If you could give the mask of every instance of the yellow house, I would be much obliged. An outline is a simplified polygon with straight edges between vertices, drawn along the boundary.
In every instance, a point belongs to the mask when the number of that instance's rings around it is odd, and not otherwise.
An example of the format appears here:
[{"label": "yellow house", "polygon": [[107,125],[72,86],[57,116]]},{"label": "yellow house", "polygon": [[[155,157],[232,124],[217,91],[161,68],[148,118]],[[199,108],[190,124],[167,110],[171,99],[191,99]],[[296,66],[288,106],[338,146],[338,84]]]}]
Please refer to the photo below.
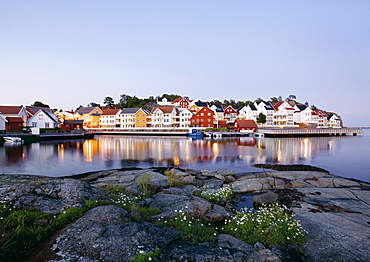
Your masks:
[{"label": "yellow house", "polygon": [[85,121],[84,122],[84,127],[89,128],[99,127],[99,125],[100,115],[104,112],[98,107],[81,107],[81,108],[77,110],[75,116],[76,114],[77,119]]},{"label": "yellow house", "polygon": [[142,108],[139,108],[135,114],[135,126],[136,128],[147,127],[148,125],[147,120],[147,116],[151,113],[147,110]]}]

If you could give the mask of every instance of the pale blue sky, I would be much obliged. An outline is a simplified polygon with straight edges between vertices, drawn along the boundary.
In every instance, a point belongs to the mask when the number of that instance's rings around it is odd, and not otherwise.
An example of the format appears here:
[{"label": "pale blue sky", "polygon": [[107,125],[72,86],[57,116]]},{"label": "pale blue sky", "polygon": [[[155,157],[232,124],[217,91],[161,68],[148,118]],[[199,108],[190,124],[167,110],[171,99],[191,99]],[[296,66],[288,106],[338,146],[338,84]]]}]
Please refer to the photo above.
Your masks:
[{"label": "pale blue sky", "polygon": [[36,1],[0,0],[0,104],[29,105],[38,99],[54,108],[70,109],[93,102],[102,103],[105,96],[112,96],[117,103],[121,94],[135,95],[141,98],[167,93],[188,96],[192,99],[209,100],[219,99],[254,100],[260,97],[267,100],[273,96],[286,98],[290,94],[296,95],[298,101],[311,103],[322,109],[339,113],[343,118],[345,126],[370,126],[370,0],[349,0],[243,1],[87,1]]}]

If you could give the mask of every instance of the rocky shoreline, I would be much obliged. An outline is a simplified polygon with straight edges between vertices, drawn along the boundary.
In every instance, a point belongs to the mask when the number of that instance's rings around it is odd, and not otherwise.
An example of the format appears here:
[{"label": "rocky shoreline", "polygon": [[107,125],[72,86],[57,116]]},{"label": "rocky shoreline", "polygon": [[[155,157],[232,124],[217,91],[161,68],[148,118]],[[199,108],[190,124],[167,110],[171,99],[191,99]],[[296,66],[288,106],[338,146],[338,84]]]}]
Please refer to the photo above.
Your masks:
[{"label": "rocky shoreline", "polygon": [[[165,173],[167,167],[135,170],[113,170],[94,172],[73,177],[55,178],[27,175],[0,175],[0,194],[2,198],[12,201],[17,208],[23,208],[58,214],[71,207],[82,207],[87,200],[112,201],[102,188],[107,185],[125,188],[128,192],[140,193],[143,175],[150,177],[146,188],[156,193],[141,201],[140,205],[158,209],[160,213],[145,220],[136,212],[130,212],[113,204],[95,207],[75,222],[55,234],[53,238],[28,256],[28,261],[129,261],[141,252],[152,252],[157,249],[161,251],[157,261],[370,261],[370,184],[338,177],[322,171],[269,171],[237,174],[229,170],[222,169],[215,171],[170,169],[171,175],[188,184],[181,187],[169,187],[169,178]],[[253,199],[255,203],[264,203],[277,201],[289,207],[308,234],[307,241],[299,251],[285,247],[265,247],[259,243],[252,246],[227,234],[219,234],[213,242],[193,244],[179,238],[179,232],[173,229],[159,227],[150,222],[160,217],[172,218],[180,210],[184,210],[205,220],[213,222],[222,221],[234,214],[235,208],[246,195]],[[230,187],[237,193],[232,200],[218,205],[196,195],[196,190],[206,186],[210,189]]]}]

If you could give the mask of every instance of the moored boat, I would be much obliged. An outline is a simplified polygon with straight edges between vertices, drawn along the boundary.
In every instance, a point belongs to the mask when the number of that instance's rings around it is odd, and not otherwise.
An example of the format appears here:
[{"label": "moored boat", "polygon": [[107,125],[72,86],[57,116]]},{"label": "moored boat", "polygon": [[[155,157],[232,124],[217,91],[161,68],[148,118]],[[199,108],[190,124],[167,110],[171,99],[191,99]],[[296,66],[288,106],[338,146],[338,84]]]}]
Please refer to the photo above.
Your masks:
[{"label": "moored boat", "polygon": [[21,143],[22,141],[23,140],[19,137],[3,137],[3,138],[6,144],[7,143]]}]

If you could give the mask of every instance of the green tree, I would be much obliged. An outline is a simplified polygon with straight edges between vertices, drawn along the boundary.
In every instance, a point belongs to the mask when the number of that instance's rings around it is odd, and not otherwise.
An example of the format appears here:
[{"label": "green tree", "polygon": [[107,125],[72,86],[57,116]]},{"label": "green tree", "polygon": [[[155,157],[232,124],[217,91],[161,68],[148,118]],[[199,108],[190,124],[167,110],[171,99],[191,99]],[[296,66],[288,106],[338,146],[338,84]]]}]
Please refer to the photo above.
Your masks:
[{"label": "green tree", "polygon": [[257,98],[255,101],[256,103],[263,102],[265,101],[261,98]]},{"label": "green tree", "polygon": [[113,98],[109,96],[108,96],[106,97],[105,97],[103,102],[107,108],[114,108],[115,106],[115,104]]},{"label": "green tree", "polygon": [[313,111],[317,111],[320,109],[315,106],[316,105],[311,105],[311,110]]},{"label": "green tree", "polygon": [[93,102],[90,102],[88,105],[88,107],[101,107],[101,105],[97,103]]},{"label": "green tree", "polygon": [[257,122],[258,124],[262,124],[262,125],[266,123],[266,115],[265,115],[262,113],[260,113],[257,118]]},{"label": "green tree", "polygon": [[45,107],[50,108],[50,106],[41,102],[42,101],[36,101],[32,104],[31,105],[31,106],[40,107]]},{"label": "green tree", "polygon": [[296,99],[296,95],[289,95],[287,99],[285,100],[288,101],[295,101]]},{"label": "green tree", "polygon": [[270,101],[268,102],[273,103],[278,103],[279,101],[280,100],[276,97],[274,97],[270,98]]}]

